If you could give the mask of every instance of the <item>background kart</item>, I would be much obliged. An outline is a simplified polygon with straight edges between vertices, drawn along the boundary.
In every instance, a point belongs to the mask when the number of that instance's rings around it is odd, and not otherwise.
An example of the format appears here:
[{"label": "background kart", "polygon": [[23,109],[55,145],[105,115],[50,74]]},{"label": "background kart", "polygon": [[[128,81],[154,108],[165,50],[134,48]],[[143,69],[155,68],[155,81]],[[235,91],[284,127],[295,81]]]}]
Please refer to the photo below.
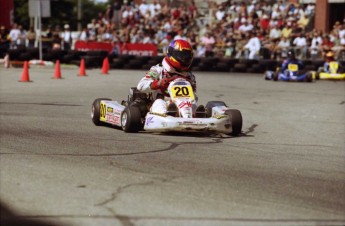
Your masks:
[{"label": "background kart", "polygon": [[316,71],[312,72],[313,78],[317,80],[321,79],[324,80],[345,80],[345,73],[343,69],[339,63],[335,61],[333,61],[329,63],[329,66],[330,72],[325,72],[323,68],[320,68],[319,71],[315,72]]},{"label": "background kart", "polygon": [[298,65],[296,64],[289,64],[287,69],[285,71],[281,71],[280,68],[277,68],[276,71],[269,71],[269,70],[265,72],[264,77],[266,80],[281,81],[286,81],[305,82],[312,82],[313,78],[312,72],[307,71],[307,72],[300,70],[298,70]]},{"label": "background kart", "polygon": [[91,117],[94,124],[98,126],[105,125],[113,125],[121,128],[126,132],[137,132],[141,131],[162,132],[199,132],[222,133],[229,134],[236,136],[241,133],[242,125],[242,116],[239,110],[228,108],[224,102],[220,101],[209,101],[206,106],[202,111],[196,111],[195,115],[192,115],[192,104],[194,96],[193,90],[189,82],[180,80],[170,84],[168,90],[175,93],[170,93],[171,100],[177,103],[175,111],[169,111],[169,107],[167,114],[161,114],[150,112],[149,110],[153,102],[153,97],[149,94],[143,93],[134,88],[130,88],[130,94],[127,101],[123,101],[119,103],[106,98],[99,98],[94,101],[92,105]]}]

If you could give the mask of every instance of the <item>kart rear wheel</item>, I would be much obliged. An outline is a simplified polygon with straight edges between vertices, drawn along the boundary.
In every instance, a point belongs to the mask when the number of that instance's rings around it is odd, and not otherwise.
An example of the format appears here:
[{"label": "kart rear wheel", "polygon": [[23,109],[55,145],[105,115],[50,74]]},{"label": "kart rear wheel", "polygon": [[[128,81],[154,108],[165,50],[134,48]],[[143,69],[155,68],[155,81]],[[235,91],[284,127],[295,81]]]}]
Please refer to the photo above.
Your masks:
[{"label": "kart rear wheel", "polygon": [[127,105],[121,115],[121,126],[124,132],[131,133],[136,133],[143,128],[143,124],[142,123],[140,110],[137,106],[129,105],[128,107]]},{"label": "kart rear wheel", "polygon": [[274,72],[272,76],[272,77],[274,81],[278,81],[278,72]]},{"label": "kart rear wheel", "polygon": [[231,124],[232,128],[232,132],[230,134],[233,136],[237,136],[241,133],[242,127],[242,116],[240,111],[236,109],[231,109],[226,111],[226,114],[230,116]]},{"label": "kart rear wheel", "polygon": [[316,72],[315,77],[316,80],[320,80],[320,72]]},{"label": "kart rear wheel", "polygon": [[103,122],[101,121],[100,120],[100,104],[102,100],[112,101],[108,98],[97,98],[99,99],[95,99],[92,105],[91,114],[91,118],[93,122],[96,126],[101,126],[107,124]]},{"label": "kart rear wheel", "polygon": [[205,107],[206,109],[206,117],[209,118],[212,116],[212,108],[216,106],[223,106],[227,107],[226,106],[225,102],[221,101],[211,101],[207,102],[207,103]]},{"label": "kart rear wheel", "polygon": [[313,78],[311,77],[313,77],[311,72],[307,72],[306,77],[306,81],[308,82],[312,82]]}]

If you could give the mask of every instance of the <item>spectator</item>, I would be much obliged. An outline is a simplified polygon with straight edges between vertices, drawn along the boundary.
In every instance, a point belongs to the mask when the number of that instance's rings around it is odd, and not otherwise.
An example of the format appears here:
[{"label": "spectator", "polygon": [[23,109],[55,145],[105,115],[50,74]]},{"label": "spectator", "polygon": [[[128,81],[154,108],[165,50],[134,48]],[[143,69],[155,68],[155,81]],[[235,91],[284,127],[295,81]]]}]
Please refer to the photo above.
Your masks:
[{"label": "spectator", "polygon": [[17,43],[19,40],[21,33],[22,32],[18,29],[18,25],[17,24],[13,24],[12,29],[11,29],[9,34],[10,44],[10,48],[13,49],[17,48]]},{"label": "spectator", "polygon": [[217,20],[218,21],[222,21],[225,16],[226,12],[225,14],[224,8],[221,4],[218,8],[218,10],[216,12],[215,16]]},{"label": "spectator", "polygon": [[186,36],[184,35],[184,31],[181,29],[180,29],[177,34],[174,38],[174,40],[182,39],[187,41],[188,40]]},{"label": "spectator", "polygon": [[0,45],[1,49],[8,49],[10,45],[9,37],[9,33],[8,32],[4,26],[1,26],[0,29]]},{"label": "spectator", "polygon": [[141,16],[142,16],[144,17],[150,9],[148,4],[147,4],[146,0],[142,0],[141,4],[139,5],[139,9]]},{"label": "spectator", "polygon": [[317,41],[314,42],[313,41],[310,47],[310,52],[312,61],[313,60],[317,60],[315,59],[319,58],[320,55],[321,43]]},{"label": "spectator", "polygon": [[290,40],[287,38],[283,36],[280,40],[276,48],[276,49],[275,53],[276,51],[275,57],[276,55],[277,59],[279,59],[283,58],[283,59],[287,57],[288,50],[289,50],[291,46],[290,44]]},{"label": "spectator", "polygon": [[244,18],[242,18],[241,21],[242,25],[238,28],[239,31],[243,33],[246,33],[254,29],[254,26],[250,23],[248,23],[248,20]]},{"label": "spectator", "polygon": [[292,24],[291,22],[287,22],[287,25],[282,29],[281,34],[283,37],[288,38],[289,38],[292,32]]},{"label": "spectator", "polygon": [[111,5],[107,5],[106,12],[105,10],[104,17],[106,24],[111,24],[114,13],[113,7]]},{"label": "spectator", "polygon": [[191,16],[191,19],[196,19],[196,18],[198,14],[196,5],[194,0],[192,0],[192,1],[188,8],[189,15]]},{"label": "spectator", "polygon": [[293,44],[295,47],[297,53],[299,53],[300,58],[305,59],[307,55],[307,45],[306,38],[305,38],[303,33],[300,33],[300,35],[294,39]]},{"label": "spectator", "polygon": [[265,13],[260,21],[260,26],[262,30],[268,30],[269,28],[270,21],[269,18]]},{"label": "spectator", "polygon": [[69,50],[71,49],[72,39],[72,35],[70,30],[70,26],[67,24],[64,25],[64,30],[61,34],[61,37],[63,45],[63,49],[65,50]]},{"label": "spectator", "polygon": [[18,25],[18,28],[20,32],[20,34],[17,41],[17,46],[24,47],[26,46],[26,33],[27,33],[25,29],[24,29],[22,25]]},{"label": "spectator", "polygon": [[261,47],[261,44],[259,39],[254,32],[250,32],[249,34],[250,38],[244,47],[245,51],[245,58],[248,59],[254,59],[258,57],[259,51]]},{"label": "spectator", "polygon": [[278,24],[274,26],[270,31],[269,36],[270,40],[274,42],[280,39],[281,35],[281,29],[280,31],[279,26]]},{"label": "spectator", "polygon": [[115,1],[112,7],[113,11],[113,15],[112,22],[113,23],[115,28],[119,28],[121,19],[121,13],[122,5],[121,0],[115,0]]},{"label": "spectator", "polygon": [[29,31],[27,33],[26,37],[28,41],[28,47],[31,48],[35,47],[36,35],[36,34],[33,27],[30,27]]},{"label": "spectator", "polygon": [[210,33],[212,32],[207,32],[205,36],[201,37],[201,44],[204,46],[205,50],[205,57],[213,57],[214,53],[213,54],[214,43],[215,45],[215,40],[212,34]]},{"label": "spectator", "polygon": [[80,33],[78,39],[81,41],[88,41],[89,37],[89,33],[87,28],[83,28],[82,32]]},{"label": "spectator", "polygon": [[309,16],[306,14],[304,14],[297,22],[297,26],[301,28],[302,30],[306,30],[305,29],[309,22]]},{"label": "spectator", "polygon": [[334,45],[335,44],[331,41],[329,36],[327,35],[325,35],[325,36],[322,43],[322,47],[323,55],[328,52],[331,51]]},{"label": "spectator", "polygon": [[151,16],[154,17],[158,14],[161,9],[161,7],[160,3],[157,2],[157,0],[152,0],[154,1],[150,4],[149,5],[149,9],[151,13]]}]

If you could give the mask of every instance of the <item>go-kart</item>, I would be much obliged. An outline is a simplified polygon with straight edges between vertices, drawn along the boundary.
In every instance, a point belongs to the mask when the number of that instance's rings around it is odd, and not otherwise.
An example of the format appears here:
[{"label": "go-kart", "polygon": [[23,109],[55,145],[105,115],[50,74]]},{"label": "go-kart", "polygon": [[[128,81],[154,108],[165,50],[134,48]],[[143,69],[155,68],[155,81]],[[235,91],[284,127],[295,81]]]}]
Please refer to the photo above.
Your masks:
[{"label": "go-kart", "polygon": [[282,71],[278,68],[274,71],[269,71],[269,70],[265,72],[264,77],[266,80],[281,81],[287,81],[306,82],[312,82],[313,78],[312,74],[311,72],[307,72],[300,70],[297,64],[288,64],[288,66],[286,70]]},{"label": "go-kart", "polygon": [[242,125],[242,116],[240,111],[235,109],[231,109],[222,101],[209,101],[205,107],[198,108],[194,113],[192,107],[195,102],[195,96],[190,82],[183,78],[179,77],[171,81],[167,89],[170,97],[170,102],[175,105],[175,110],[168,110],[166,114],[151,112],[150,108],[153,102],[152,94],[140,92],[137,88],[130,88],[130,93],[127,100],[120,103],[106,98],[99,98],[95,100],[92,105],[91,117],[94,124],[98,126],[107,125],[113,125],[120,128],[125,132],[134,133],[141,131],[160,132],[199,132],[222,133],[236,136],[241,133]]},{"label": "go-kart", "polygon": [[333,61],[329,63],[329,72],[325,72],[323,68],[322,68],[317,72],[312,72],[313,76],[313,78],[317,80],[321,79],[328,80],[345,80],[345,73],[340,67],[339,63],[335,61]]}]

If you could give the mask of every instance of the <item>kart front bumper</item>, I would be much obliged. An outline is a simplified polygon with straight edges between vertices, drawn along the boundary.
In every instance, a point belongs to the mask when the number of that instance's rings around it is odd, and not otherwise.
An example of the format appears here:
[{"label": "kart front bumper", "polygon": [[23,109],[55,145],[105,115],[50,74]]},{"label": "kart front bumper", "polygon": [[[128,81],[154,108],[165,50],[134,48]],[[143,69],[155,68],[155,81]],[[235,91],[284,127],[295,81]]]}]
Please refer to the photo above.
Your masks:
[{"label": "kart front bumper", "polygon": [[154,132],[206,132],[227,133],[227,134],[232,132],[231,120],[228,115],[222,115],[216,116],[209,118],[179,118],[170,116],[160,115],[148,113],[145,121],[144,130]]}]

